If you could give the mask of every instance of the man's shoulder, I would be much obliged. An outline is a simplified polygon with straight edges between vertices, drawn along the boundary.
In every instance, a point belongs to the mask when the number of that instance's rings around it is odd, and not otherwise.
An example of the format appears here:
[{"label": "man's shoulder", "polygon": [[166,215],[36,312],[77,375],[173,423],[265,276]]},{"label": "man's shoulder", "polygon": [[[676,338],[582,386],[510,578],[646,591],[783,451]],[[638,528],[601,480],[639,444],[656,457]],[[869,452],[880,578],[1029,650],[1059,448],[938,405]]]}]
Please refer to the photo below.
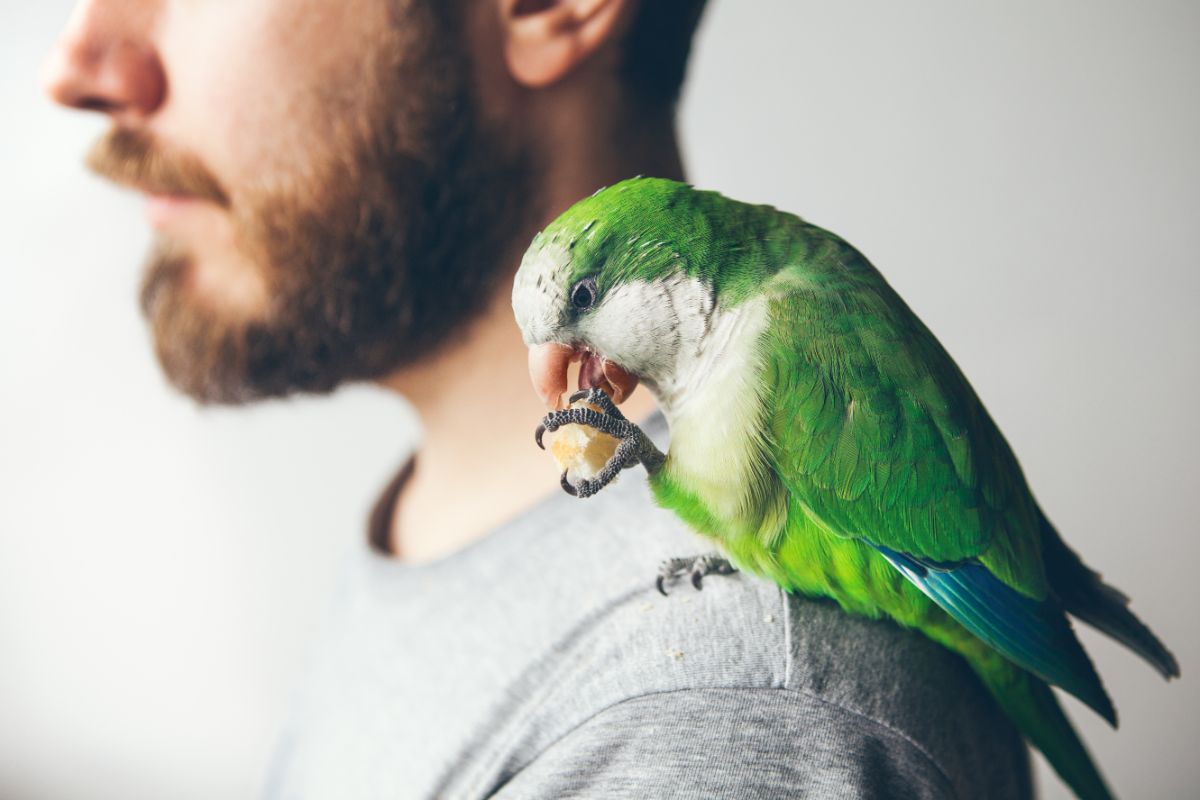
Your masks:
[{"label": "man's shoulder", "polygon": [[572,702],[597,707],[640,695],[693,690],[771,690],[796,693],[915,739],[927,740],[931,730],[945,728],[948,714],[988,720],[1001,713],[965,661],[916,631],[904,629],[889,619],[869,619],[849,614],[832,601],[789,594],[769,582],[744,573],[727,576],[708,576],[699,592],[686,581],[676,585],[665,597],[654,591],[650,577],[572,634],[572,644],[559,650],[568,665],[586,664],[593,668],[577,672],[567,666]]},{"label": "man's shoulder", "polygon": [[654,590],[652,569],[583,615],[553,645],[518,695],[526,712],[514,716],[508,733],[508,780],[548,753],[602,750],[609,759],[621,748],[662,755],[703,752],[718,760],[730,757],[729,745],[736,740],[738,755],[764,763],[785,762],[806,771],[805,781],[858,776],[872,757],[891,768],[898,764],[941,792],[927,796],[979,796],[980,779],[994,784],[998,797],[1020,797],[1028,774],[1023,745],[964,662],[923,636],[888,621],[853,617],[831,602],[787,594],[774,585],[743,573],[705,578],[702,592],[683,581],[664,597]]}]

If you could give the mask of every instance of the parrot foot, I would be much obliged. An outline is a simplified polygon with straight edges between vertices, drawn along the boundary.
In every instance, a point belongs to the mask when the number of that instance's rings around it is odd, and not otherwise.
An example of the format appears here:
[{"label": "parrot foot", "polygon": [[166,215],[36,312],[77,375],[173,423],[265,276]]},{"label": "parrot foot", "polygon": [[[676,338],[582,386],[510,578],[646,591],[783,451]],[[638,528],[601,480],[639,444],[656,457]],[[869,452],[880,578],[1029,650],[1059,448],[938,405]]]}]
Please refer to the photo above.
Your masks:
[{"label": "parrot foot", "polygon": [[668,596],[664,584],[668,581],[673,581],[686,575],[690,576],[691,582],[696,590],[702,590],[702,579],[707,575],[728,575],[738,571],[730,561],[716,553],[712,553],[695,557],[667,559],[660,566],[655,586],[662,595]]},{"label": "parrot foot", "polygon": [[621,421],[627,421],[623,414],[612,400],[608,393],[597,387],[580,390],[570,395],[567,401],[569,405],[581,400],[600,407],[604,413]]},{"label": "parrot foot", "polygon": [[566,408],[548,413],[536,430],[535,439],[539,447],[543,447],[542,438],[544,433],[554,431],[563,425],[572,424],[586,425],[620,440],[614,454],[595,477],[572,484],[564,471],[560,479],[561,487],[569,494],[582,498],[594,495],[606,486],[624,469],[643,464],[649,473],[655,471],[665,461],[665,456],[636,425],[628,421],[603,390],[593,387],[574,393],[568,401],[572,403],[582,398],[603,410],[599,411],[585,407]]}]

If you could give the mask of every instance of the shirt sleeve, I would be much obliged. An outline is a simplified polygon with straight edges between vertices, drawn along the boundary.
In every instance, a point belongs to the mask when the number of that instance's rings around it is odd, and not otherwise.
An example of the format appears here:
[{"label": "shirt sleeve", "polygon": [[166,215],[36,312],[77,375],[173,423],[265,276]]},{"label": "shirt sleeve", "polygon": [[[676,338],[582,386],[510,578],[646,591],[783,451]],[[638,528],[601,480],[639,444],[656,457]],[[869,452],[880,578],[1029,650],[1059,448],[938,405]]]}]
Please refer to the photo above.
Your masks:
[{"label": "shirt sleeve", "polygon": [[647,695],[624,701],[599,712],[550,746],[492,795],[497,798],[679,798],[903,798],[947,800],[955,795],[944,771],[913,742],[880,723],[798,690],[744,689],[692,689]]}]

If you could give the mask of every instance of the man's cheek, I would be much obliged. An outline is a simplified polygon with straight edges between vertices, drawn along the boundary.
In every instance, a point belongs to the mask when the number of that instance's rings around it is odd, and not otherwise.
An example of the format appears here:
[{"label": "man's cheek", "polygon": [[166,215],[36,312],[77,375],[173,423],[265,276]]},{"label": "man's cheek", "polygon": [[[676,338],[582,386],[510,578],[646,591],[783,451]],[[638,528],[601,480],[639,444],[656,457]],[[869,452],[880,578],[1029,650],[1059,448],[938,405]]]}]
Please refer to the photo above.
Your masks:
[{"label": "man's cheek", "polygon": [[294,84],[305,67],[301,58],[279,51],[279,39],[269,26],[278,13],[279,0],[240,0],[236,2],[201,1],[171,2],[160,29],[160,49],[168,76],[168,100],[156,125],[163,137],[176,141],[197,153],[222,181],[234,188],[248,176],[264,174],[295,158],[295,151],[281,152],[281,139],[287,135],[287,128],[303,122],[296,119],[297,104]]}]

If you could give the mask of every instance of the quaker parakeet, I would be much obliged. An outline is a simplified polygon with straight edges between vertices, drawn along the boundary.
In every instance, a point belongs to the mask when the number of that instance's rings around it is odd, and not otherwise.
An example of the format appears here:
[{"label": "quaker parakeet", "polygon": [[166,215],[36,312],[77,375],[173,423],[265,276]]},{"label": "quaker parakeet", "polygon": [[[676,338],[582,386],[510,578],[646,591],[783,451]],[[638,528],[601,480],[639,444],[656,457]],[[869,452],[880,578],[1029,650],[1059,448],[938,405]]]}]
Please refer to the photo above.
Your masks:
[{"label": "quaker parakeet", "polygon": [[[635,178],[605,189],[571,207],[534,239],[515,278],[512,304],[530,354],[532,380],[552,410],[537,433],[580,422],[622,440],[608,464],[592,480],[562,481],[568,492],[593,495],[624,468],[643,463],[656,500],[718,545],[736,566],[804,595],[832,598],[850,613],[891,619],[923,633],[966,659],[1013,721],[1082,799],[1109,798],[1110,793],[1049,687],[1061,686],[1115,726],[1114,708],[1067,618],[1069,614],[1116,638],[1168,677],[1180,674],[1175,658],[1127,608],[1128,598],[1106,584],[1067,547],[1036,502],[1009,445],[948,353],[861,253],[833,234],[768,206],[746,204],[666,179]],[[671,427],[670,451],[663,455],[615,406],[639,380],[654,394]],[[571,360],[581,360],[580,387],[599,410],[558,407]],[[719,558],[668,562],[668,573],[727,571]]]}]

